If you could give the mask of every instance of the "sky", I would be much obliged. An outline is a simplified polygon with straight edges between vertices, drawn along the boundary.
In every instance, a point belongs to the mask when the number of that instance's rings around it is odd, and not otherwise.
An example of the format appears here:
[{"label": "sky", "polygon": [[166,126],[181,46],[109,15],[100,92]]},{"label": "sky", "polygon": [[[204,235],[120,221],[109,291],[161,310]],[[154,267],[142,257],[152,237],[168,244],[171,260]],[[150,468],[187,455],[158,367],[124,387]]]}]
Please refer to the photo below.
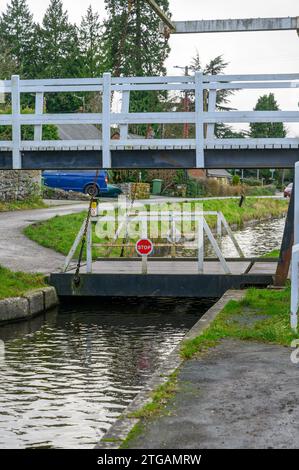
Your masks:
[{"label": "sky", "polygon": [[[169,75],[177,75],[181,72],[173,66],[187,66],[198,49],[203,64],[218,55],[222,55],[229,64],[225,73],[247,74],[254,73],[299,73],[299,38],[295,31],[278,31],[276,32],[258,32],[240,33],[172,35],[170,40],[171,52],[166,64]],[[240,18],[286,16],[299,16],[299,0],[252,0],[248,3],[237,0],[169,0],[173,20],[192,20],[226,18]],[[79,22],[81,17],[85,12],[89,4],[101,14],[105,16],[104,0],[64,0],[64,5],[69,13],[69,17],[72,22]],[[280,90],[274,92],[282,110],[298,110],[299,94],[299,88],[292,90]],[[232,105],[241,110],[252,109],[256,102],[259,92],[253,91],[244,91],[236,94],[232,99]],[[48,5],[48,0],[27,0],[36,20],[40,21]],[[299,124],[290,126],[290,135],[299,135]],[[4,10],[8,1],[0,0],[0,11]]]}]

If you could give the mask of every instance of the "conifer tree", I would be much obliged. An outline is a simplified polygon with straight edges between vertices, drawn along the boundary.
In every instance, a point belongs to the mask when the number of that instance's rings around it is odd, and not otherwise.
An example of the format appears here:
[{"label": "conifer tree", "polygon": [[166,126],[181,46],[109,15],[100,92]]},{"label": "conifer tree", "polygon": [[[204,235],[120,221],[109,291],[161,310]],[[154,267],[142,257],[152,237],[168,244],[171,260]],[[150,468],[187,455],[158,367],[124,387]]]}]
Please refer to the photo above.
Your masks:
[{"label": "conifer tree", "polygon": [[[267,122],[269,123],[250,123],[250,137],[255,138],[282,138],[286,137],[287,132],[283,123],[273,123]],[[279,107],[277,102],[273,93],[266,95],[260,96],[254,109],[254,111],[278,111]]]},{"label": "conifer tree", "polygon": [[[103,39],[103,48],[105,52],[105,68],[117,76],[121,75],[126,76],[160,75],[166,72],[164,63],[169,53],[168,39],[162,36],[159,30],[160,20],[149,5],[142,0],[105,0],[106,10],[108,14],[108,18],[105,22],[105,31]],[[168,12],[168,0],[159,0],[157,2],[161,8]]]},{"label": "conifer tree", "polygon": [[74,77],[78,71],[79,63],[79,48],[77,30],[75,26],[69,22],[67,11],[64,11],[62,0],[51,0],[48,8],[43,19],[42,26],[40,30],[41,51],[40,56],[40,75],[49,78],[57,78]]},{"label": "conifer tree", "polygon": [[31,70],[32,51],[34,47],[35,32],[36,26],[33,20],[33,16],[30,11],[26,0],[11,0],[11,2],[7,7],[6,11],[2,15],[0,19],[0,37],[2,46],[5,47],[5,51],[1,50],[1,55],[6,57],[10,62],[15,65],[14,72],[19,74],[24,78],[29,78]]},{"label": "conifer tree", "polygon": [[81,75],[85,77],[99,77],[103,72],[103,63],[102,40],[102,26],[99,14],[93,10],[90,4],[87,11],[86,15],[82,18],[79,30],[79,43],[81,58]]}]

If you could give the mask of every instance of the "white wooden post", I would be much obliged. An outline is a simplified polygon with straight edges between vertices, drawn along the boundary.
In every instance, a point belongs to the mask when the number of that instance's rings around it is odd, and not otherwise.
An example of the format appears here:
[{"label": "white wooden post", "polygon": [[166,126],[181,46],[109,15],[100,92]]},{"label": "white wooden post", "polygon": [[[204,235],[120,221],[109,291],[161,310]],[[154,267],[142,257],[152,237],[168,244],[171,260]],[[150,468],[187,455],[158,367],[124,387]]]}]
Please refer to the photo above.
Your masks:
[{"label": "white wooden post", "polygon": [[[142,255],[142,274],[147,274],[148,270],[148,259],[147,255]],[[142,237],[143,239],[147,239],[147,217],[143,216],[142,221]]]},{"label": "white wooden post", "polygon": [[204,234],[203,217],[204,216],[200,215],[198,221],[197,237],[198,239],[198,273],[203,275],[204,271]]},{"label": "white wooden post", "polygon": [[[215,112],[216,110],[217,87],[217,83],[212,83],[213,87],[215,86],[215,88],[210,88],[209,90],[208,107],[208,112]],[[213,139],[215,136],[215,124],[208,124],[207,127],[207,139]]]},{"label": "white wooden post", "polygon": [[88,273],[92,273],[92,224],[90,220],[88,224],[87,235],[86,255],[86,262],[87,260],[86,268],[86,272]]},{"label": "white wooden post", "polygon": [[[123,91],[122,94],[122,99],[121,112],[122,114],[126,114],[129,113],[130,93],[130,91]],[[120,140],[124,140],[128,139],[128,125],[126,124],[121,124],[120,127]]]},{"label": "white wooden post", "polygon": [[86,223],[86,219],[85,219],[82,224],[80,229],[72,246],[65,260],[64,266],[63,268],[63,272],[66,272],[70,264],[78,246],[82,238],[85,228]]},{"label": "white wooden post", "polygon": [[290,320],[291,324],[291,328],[295,331],[297,331],[298,323],[298,317],[299,295],[299,269],[298,271],[299,263],[299,162],[296,162],[295,167],[294,186],[293,190],[295,191],[294,194],[294,245],[292,251],[291,279],[291,318]]},{"label": "white wooden post", "polygon": [[204,230],[207,235],[210,242],[213,248],[215,253],[218,258],[223,269],[226,274],[231,274],[231,272],[227,263],[224,257],[223,256],[221,251],[209,227],[204,217],[203,216],[203,220]]},{"label": "white wooden post", "polygon": [[220,216],[224,227],[228,235],[232,241],[238,253],[241,258],[244,258],[244,254],[233,233],[230,227],[223,214],[224,213],[219,213],[221,214]]},{"label": "white wooden post", "polygon": [[203,74],[199,72],[195,72],[195,119],[196,141],[196,168],[204,168],[204,122],[203,99]]},{"label": "white wooden post", "polygon": [[13,151],[13,169],[21,169],[22,165],[20,147],[21,149],[21,135],[20,112],[20,80],[18,75],[13,75],[11,79],[12,106],[12,129]]},{"label": "white wooden post", "polygon": [[[38,92],[36,93],[35,102],[35,114],[38,116],[43,114],[44,98],[44,93],[42,92]],[[37,141],[42,141],[42,125],[35,125],[34,128],[34,140]]]},{"label": "white wooden post", "polygon": [[294,183],[294,232],[294,245],[299,244],[299,162],[295,162]]},{"label": "white wooden post", "polygon": [[217,233],[218,243],[220,244],[222,240],[222,214],[221,212],[217,212]]},{"label": "white wooden post", "polygon": [[111,73],[103,73],[103,85],[102,108],[102,167],[107,169],[111,167],[111,152],[110,148],[111,130],[110,114],[111,102]]},{"label": "white wooden post", "polygon": [[299,278],[299,272],[298,268],[299,264],[299,244],[293,246],[292,253],[291,279],[291,319],[290,317],[291,328],[297,333],[298,321],[298,314],[297,316],[299,300],[298,298],[299,292],[299,286],[298,282]]}]

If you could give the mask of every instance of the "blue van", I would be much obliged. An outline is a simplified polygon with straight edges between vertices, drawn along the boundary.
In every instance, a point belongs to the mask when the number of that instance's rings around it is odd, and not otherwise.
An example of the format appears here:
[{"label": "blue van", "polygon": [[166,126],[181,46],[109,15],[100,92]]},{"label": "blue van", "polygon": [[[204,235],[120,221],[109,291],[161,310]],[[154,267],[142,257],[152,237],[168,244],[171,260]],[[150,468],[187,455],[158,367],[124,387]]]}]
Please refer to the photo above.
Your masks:
[{"label": "blue van", "polygon": [[[70,190],[87,194],[92,195],[94,190],[94,183],[96,175],[96,170],[48,170],[43,172],[43,177],[44,185],[53,188],[62,189],[66,191]],[[100,170],[96,182],[96,192],[95,196],[100,196],[111,195],[108,186],[108,176],[107,171],[103,170]]]}]

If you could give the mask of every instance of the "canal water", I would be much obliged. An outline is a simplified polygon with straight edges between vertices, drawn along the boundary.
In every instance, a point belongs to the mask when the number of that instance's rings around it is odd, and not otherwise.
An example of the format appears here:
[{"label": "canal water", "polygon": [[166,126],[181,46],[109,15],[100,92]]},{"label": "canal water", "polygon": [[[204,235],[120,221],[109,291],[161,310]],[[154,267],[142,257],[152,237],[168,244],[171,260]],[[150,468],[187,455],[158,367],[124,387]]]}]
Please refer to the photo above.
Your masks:
[{"label": "canal water", "polygon": [[[0,448],[92,448],[104,433],[123,411],[192,326],[209,307],[212,302],[190,299],[129,300],[97,299],[93,303],[62,306],[59,310],[26,322],[0,327]],[[277,219],[254,224],[234,233],[246,256],[259,256],[280,246],[285,219]],[[234,248],[228,237],[223,237],[222,248],[225,256],[234,256]],[[214,255],[208,248],[208,255]]]},{"label": "canal water", "polygon": [[0,448],[92,448],[100,438],[142,388],[187,332],[210,306],[211,302],[188,299],[131,300],[97,299],[92,303],[62,307],[57,311],[25,323],[7,325],[0,328],[2,352],[5,346],[5,354],[0,355]]},{"label": "canal water", "polygon": [[[240,230],[233,232],[239,244],[243,251],[245,256],[249,257],[262,256],[271,251],[280,248],[285,222],[285,218],[272,219],[267,221],[262,221],[246,227]],[[222,241],[221,248],[225,257],[238,256],[238,255],[229,237],[225,236]],[[211,254],[210,247],[209,249],[209,254]]]}]

